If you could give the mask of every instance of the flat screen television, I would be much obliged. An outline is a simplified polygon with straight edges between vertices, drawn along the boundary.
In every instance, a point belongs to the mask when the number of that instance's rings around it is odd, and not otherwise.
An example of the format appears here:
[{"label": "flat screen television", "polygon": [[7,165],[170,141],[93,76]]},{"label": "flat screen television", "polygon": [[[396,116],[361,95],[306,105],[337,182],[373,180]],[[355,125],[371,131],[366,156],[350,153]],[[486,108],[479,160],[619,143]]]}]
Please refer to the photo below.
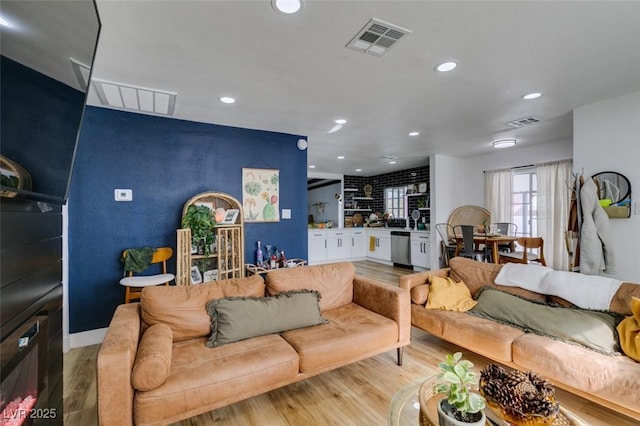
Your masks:
[{"label": "flat screen television", "polygon": [[[100,29],[100,22],[95,2],[87,0],[27,1],[2,0],[0,33],[0,116],[0,153],[2,157],[0,167],[3,177],[0,187],[0,194],[5,197],[16,197],[62,204],[66,202],[79,132],[86,101],[86,94]],[[17,179],[22,176],[21,184],[17,185]]]}]

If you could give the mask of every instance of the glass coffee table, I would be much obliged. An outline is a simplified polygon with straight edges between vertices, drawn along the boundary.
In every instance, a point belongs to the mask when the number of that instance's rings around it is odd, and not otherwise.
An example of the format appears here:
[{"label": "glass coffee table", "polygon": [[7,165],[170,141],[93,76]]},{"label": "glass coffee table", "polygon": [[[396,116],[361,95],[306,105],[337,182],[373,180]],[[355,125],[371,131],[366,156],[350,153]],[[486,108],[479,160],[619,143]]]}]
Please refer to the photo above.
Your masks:
[{"label": "glass coffee table", "polygon": [[434,375],[423,378],[406,385],[396,392],[391,401],[389,409],[388,422],[389,426],[419,425],[420,411],[419,392],[422,385],[426,382],[435,382],[437,375]]},{"label": "glass coffee table", "polygon": [[[435,392],[434,385],[438,382],[435,374],[410,383],[396,392],[391,401],[389,409],[388,426],[406,426],[410,425],[433,426],[438,426],[437,409],[437,404],[442,395]],[[552,426],[587,426],[585,422],[568,410],[561,408]],[[484,410],[487,417],[487,426],[502,426],[509,425],[488,408]]]}]

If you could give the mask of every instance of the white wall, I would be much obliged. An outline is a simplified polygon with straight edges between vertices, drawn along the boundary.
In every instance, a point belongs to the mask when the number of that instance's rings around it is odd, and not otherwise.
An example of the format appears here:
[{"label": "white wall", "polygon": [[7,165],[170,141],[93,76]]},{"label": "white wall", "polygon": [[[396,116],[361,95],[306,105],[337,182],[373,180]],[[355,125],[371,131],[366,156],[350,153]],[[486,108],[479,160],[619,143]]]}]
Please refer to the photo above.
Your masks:
[{"label": "white wall", "polygon": [[430,158],[430,205],[431,209],[430,213],[431,233],[431,261],[432,269],[438,269],[440,252],[440,242],[434,226],[438,223],[447,222],[449,216],[454,209],[462,205],[468,204],[465,198],[465,160],[458,158],[441,155],[432,155]]},{"label": "white wall", "polygon": [[640,192],[640,92],[633,93],[574,109],[574,141],[573,148],[574,170],[583,171],[585,178],[602,171],[615,171],[624,175],[631,181],[633,204],[631,217],[627,219],[610,219],[611,238],[614,242],[616,265],[616,273],[611,276],[620,279],[640,283],[640,256],[637,246],[640,234],[640,212],[637,207]]},{"label": "white wall", "polygon": [[490,154],[466,159],[464,163],[465,173],[465,204],[476,205],[484,207],[484,171],[517,167],[567,159],[571,159],[573,154],[573,145],[571,140],[559,141],[527,147],[520,147],[508,148],[496,150]]}]

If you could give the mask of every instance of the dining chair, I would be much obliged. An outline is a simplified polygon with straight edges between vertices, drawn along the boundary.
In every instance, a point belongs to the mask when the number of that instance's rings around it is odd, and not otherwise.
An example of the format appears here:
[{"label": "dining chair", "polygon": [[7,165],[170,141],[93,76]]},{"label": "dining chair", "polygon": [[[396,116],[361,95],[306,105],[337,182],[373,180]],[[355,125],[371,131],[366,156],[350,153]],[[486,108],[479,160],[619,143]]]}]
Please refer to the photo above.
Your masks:
[{"label": "dining chair", "polygon": [[[129,303],[133,300],[140,299],[141,294],[144,287],[162,285],[168,286],[170,282],[175,279],[175,275],[167,272],[167,260],[171,258],[173,254],[173,249],[169,247],[162,247],[155,249],[147,248],[131,248],[123,251],[121,260],[125,265],[125,272],[126,276],[120,280],[120,285],[125,286],[125,303]],[[155,263],[160,266],[161,273],[141,275],[133,275],[146,273]]]},{"label": "dining chair", "polygon": [[526,264],[532,262],[540,263],[541,265],[546,266],[546,262],[544,256],[544,242],[542,237],[521,237],[516,240],[517,245],[522,247],[522,250],[518,250],[506,253],[500,253],[500,263],[506,263],[510,262]]},{"label": "dining chair", "polygon": [[[491,229],[495,228],[498,234],[502,235],[515,237],[517,233],[517,227],[516,223],[502,222],[491,223]],[[512,252],[515,248],[513,243],[506,243],[504,244],[498,244],[498,252]]]},{"label": "dining chair", "polygon": [[[462,246],[459,251],[459,256],[470,258],[479,261],[483,262],[487,261],[487,256],[485,250],[476,250],[475,248],[477,241],[474,237],[475,225],[457,225],[453,227],[457,239],[462,237]],[[460,246],[459,242],[457,246]]]},{"label": "dining chair", "polygon": [[443,268],[448,267],[450,259],[455,255],[457,244],[455,237],[454,227],[447,223],[436,223],[436,229],[438,233],[441,240],[440,243],[441,250],[440,263],[440,267]]}]

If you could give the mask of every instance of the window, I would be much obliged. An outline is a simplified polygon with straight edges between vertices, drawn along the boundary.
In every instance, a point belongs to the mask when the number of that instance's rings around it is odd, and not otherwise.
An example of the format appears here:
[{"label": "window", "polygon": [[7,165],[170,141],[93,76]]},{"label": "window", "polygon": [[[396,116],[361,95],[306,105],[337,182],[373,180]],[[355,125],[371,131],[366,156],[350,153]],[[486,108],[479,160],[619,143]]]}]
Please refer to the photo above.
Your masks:
[{"label": "window", "polygon": [[407,217],[407,213],[405,203],[405,195],[406,187],[393,187],[391,188],[385,188],[384,193],[385,212],[392,214],[393,218],[397,218],[401,219]]},{"label": "window", "polygon": [[538,235],[537,228],[537,183],[535,170],[531,169],[523,169],[512,173],[512,210],[514,223],[517,225],[519,236],[534,236]]}]

